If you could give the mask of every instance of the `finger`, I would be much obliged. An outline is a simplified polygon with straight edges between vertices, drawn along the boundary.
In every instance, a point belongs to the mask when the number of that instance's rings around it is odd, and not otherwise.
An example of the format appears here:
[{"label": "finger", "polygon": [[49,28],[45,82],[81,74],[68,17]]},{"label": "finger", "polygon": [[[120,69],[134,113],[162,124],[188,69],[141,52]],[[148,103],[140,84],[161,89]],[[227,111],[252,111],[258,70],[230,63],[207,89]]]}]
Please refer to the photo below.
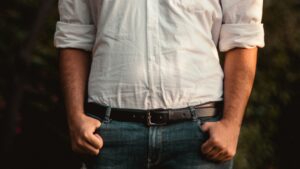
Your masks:
[{"label": "finger", "polygon": [[228,156],[227,158],[223,158],[218,161],[220,163],[224,163],[230,160],[230,158]]},{"label": "finger", "polygon": [[96,155],[99,153],[100,149],[98,149],[94,147],[87,142],[83,142],[81,146],[80,144],[80,147],[84,153],[86,153]]},{"label": "finger", "polygon": [[222,150],[217,147],[213,147],[213,149],[206,154],[208,158],[212,159],[217,160],[217,158],[221,151]]},{"label": "finger", "polygon": [[100,137],[95,136],[97,135],[93,133],[94,134],[89,134],[84,137],[87,142],[92,146],[97,149],[100,149],[102,145],[103,140],[102,139],[98,134],[96,134]]},{"label": "finger", "polygon": [[97,149],[93,148],[92,146],[88,144],[83,141],[80,141],[72,145],[72,151],[80,154],[93,154],[97,153]]},{"label": "finger", "polygon": [[201,126],[201,130],[204,132],[208,132],[209,131],[210,123],[211,122],[204,122]]},{"label": "finger", "polygon": [[100,128],[102,124],[98,119],[95,125],[95,130],[98,128]]},{"label": "finger", "polygon": [[102,125],[102,122],[100,120],[87,116],[91,122],[92,124],[95,128],[95,130],[98,128]]},{"label": "finger", "polygon": [[212,152],[212,150],[214,146],[213,141],[212,143],[211,139],[208,139],[207,141],[203,143],[201,147],[201,151],[205,154],[209,153],[211,150]]},{"label": "finger", "polygon": [[224,162],[226,162],[232,159],[232,158],[234,158],[229,155],[228,155],[223,159],[221,160]]},{"label": "finger", "polygon": [[95,133],[95,135],[94,133],[95,137],[97,137],[100,141],[101,142],[100,149],[103,147],[104,143],[103,139],[99,134]]},{"label": "finger", "polygon": [[220,163],[221,162],[225,162],[228,157],[228,154],[224,151],[220,153],[219,158]]},{"label": "finger", "polygon": [[218,161],[220,162],[224,156],[224,151],[216,150],[216,151],[210,154],[208,154],[208,158],[213,160]]},{"label": "finger", "polygon": [[215,158],[216,157],[220,154],[220,150],[219,149],[214,147],[212,150],[207,153],[207,156],[211,158]]}]

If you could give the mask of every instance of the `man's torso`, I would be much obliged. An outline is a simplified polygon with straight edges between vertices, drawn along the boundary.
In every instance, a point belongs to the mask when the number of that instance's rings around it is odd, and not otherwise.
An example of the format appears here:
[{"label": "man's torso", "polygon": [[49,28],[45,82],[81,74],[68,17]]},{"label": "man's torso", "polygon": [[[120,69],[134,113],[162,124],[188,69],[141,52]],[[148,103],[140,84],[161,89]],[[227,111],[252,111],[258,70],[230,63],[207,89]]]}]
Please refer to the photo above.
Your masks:
[{"label": "man's torso", "polygon": [[210,101],[222,100],[223,72],[219,63],[219,58],[217,50],[217,44],[222,21],[222,11],[218,0],[205,1],[189,0],[130,0],[126,1],[120,0],[90,0],[89,5],[93,22],[96,26],[96,37],[92,52],[93,58],[88,86],[88,101],[110,106],[112,107],[142,109],[167,108],[179,108],[199,104]]}]

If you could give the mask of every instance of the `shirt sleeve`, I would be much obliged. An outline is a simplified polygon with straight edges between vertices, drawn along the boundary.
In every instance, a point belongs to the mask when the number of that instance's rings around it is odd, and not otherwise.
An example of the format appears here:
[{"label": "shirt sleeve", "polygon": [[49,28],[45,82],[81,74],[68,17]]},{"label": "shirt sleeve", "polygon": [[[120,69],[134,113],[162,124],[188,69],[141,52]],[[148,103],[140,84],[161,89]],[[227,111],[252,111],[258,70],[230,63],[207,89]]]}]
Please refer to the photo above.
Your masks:
[{"label": "shirt sleeve", "polygon": [[94,43],[95,37],[95,26],[93,23],[90,13],[89,5],[87,0],[59,0],[58,5],[58,9],[60,17],[56,24],[56,30],[54,36],[54,46],[58,48],[75,48],[82,49],[87,51],[91,51]]},{"label": "shirt sleeve", "polygon": [[259,47],[261,48],[264,47],[264,30],[262,22],[261,24],[262,16],[263,0],[221,0],[222,9],[223,13],[223,22],[221,28],[220,35],[219,48],[222,53],[236,47],[246,48]]}]

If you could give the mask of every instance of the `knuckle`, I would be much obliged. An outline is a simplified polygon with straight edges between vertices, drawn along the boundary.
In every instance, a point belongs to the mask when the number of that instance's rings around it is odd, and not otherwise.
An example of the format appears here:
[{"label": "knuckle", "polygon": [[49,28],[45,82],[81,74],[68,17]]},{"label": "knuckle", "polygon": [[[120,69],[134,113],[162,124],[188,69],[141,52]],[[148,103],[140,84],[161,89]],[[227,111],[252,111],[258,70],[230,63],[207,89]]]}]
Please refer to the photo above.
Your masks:
[{"label": "knuckle", "polygon": [[214,145],[219,145],[219,140],[218,142],[217,138],[213,137],[212,136],[211,141]]},{"label": "knuckle", "polygon": [[221,144],[220,145],[219,143],[218,148],[222,151],[226,150],[225,146]]},{"label": "knuckle", "polygon": [[229,154],[230,158],[233,158],[235,156],[235,152],[230,152]]},{"label": "knuckle", "polygon": [[235,152],[233,151],[228,151],[227,153],[229,158],[233,158],[235,156]]},{"label": "knuckle", "polygon": [[92,153],[93,155],[97,155],[99,152],[98,148],[97,150],[93,150]]},{"label": "knuckle", "polygon": [[89,133],[85,131],[83,134],[83,136],[84,138],[88,138],[89,134]]},{"label": "knuckle", "polygon": [[216,139],[215,136],[212,135],[210,138],[210,141],[213,143],[215,143]]},{"label": "knuckle", "polygon": [[224,153],[225,155],[229,155],[229,151],[226,149],[225,148]]},{"label": "knuckle", "polygon": [[100,150],[103,146],[104,144],[104,143],[102,140],[99,145]]},{"label": "knuckle", "polygon": [[100,148],[101,145],[99,143],[95,145],[95,148],[100,149],[101,147]]}]

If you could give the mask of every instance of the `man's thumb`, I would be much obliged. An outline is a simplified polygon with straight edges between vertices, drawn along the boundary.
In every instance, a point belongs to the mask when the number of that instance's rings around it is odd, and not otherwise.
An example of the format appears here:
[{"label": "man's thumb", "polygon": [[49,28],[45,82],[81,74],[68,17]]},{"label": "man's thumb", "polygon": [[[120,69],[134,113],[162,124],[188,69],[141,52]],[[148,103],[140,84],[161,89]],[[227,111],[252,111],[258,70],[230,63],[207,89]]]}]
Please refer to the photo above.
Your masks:
[{"label": "man's thumb", "polygon": [[207,122],[202,125],[201,126],[202,131],[207,132],[208,131],[210,126],[209,122]]},{"label": "man's thumb", "polygon": [[96,129],[100,127],[102,124],[103,123],[97,120],[95,123],[95,125]]}]

